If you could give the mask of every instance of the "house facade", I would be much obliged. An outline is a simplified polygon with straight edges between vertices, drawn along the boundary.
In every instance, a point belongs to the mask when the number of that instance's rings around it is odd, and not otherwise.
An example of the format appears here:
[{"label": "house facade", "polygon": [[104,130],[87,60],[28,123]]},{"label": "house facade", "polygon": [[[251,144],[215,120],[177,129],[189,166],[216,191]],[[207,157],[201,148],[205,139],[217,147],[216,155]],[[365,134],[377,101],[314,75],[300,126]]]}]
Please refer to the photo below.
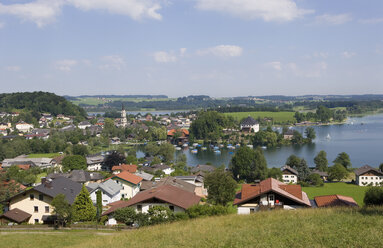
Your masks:
[{"label": "house facade", "polygon": [[104,162],[104,156],[99,155],[97,156],[88,156],[86,157],[87,165],[87,170],[90,171],[101,171],[102,167],[102,163]]},{"label": "house facade", "polygon": [[30,124],[23,122],[19,122],[21,123],[17,123],[15,127],[16,127],[16,129],[20,132],[24,132],[24,133],[28,132],[34,128],[32,124]]},{"label": "house facade", "polygon": [[298,181],[298,172],[294,169],[289,166],[285,165],[286,166],[281,167],[282,173],[282,179],[284,183],[291,183],[296,184]]},{"label": "house facade", "polygon": [[253,133],[259,132],[259,124],[256,120],[249,116],[240,123],[240,127],[241,131],[248,132],[255,132]]},{"label": "house facade", "polygon": [[101,197],[102,195],[102,205],[105,206],[111,203],[121,200],[121,194],[120,192],[122,188],[122,186],[118,184],[114,181],[110,179],[102,183],[95,183],[89,184],[86,186],[90,189],[89,191],[90,197],[93,203],[96,204],[97,202],[97,191],[101,191],[102,192]]},{"label": "house facade", "polygon": [[312,207],[307,194],[303,192],[300,185],[291,185],[285,184],[273,178],[269,178],[257,184],[243,184],[241,191],[237,193],[234,202],[237,207],[238,214],[250,214],[261,210],[278,209],[284,209],[288,210],[293,209],[297,209],[307,207]]},{"label": "house facade", "polygon": [[355,174],[356,178],[355,179],[355,183],[360,186],[378,186],[383,185],[383,172],[379,170],[368,165],[364,165],[364,166],[359,168],[355,170]]},{"label": "house facade", "polygon": [[125,198],[129,199],[133,197],[138,193],[140,192],[141,183],[143,179],[140,177],[126,171],[124,171],[116,175],[114,175],[108,178],[113,180],[119,185],[123,188],[120,190],[121,198]]}]

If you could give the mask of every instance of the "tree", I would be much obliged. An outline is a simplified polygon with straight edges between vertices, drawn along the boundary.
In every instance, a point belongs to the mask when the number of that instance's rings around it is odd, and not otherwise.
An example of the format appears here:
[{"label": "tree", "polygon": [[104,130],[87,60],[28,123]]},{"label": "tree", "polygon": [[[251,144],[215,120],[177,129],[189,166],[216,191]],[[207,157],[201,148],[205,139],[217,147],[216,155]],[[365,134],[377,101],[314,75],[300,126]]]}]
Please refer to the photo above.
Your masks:
[{"label": "tree", "polygon": [[323,172],[328,170],[328,165],[327,154],[324,150],[320,151],[314,159],[314,162],[316,166],[316,169]]},{"label": "tree", "polygon": [[72,206],[73,221],[78,222],[92,221],[95,220],[96,214],[96,208],[95,208],[91,199],[89,195],[89,193],[84,184],[80,192],[76,197],[74,202]]},{"label": "tree", "polygon": [[80,155],[69,155],[71,156],[66,156],[62,161],[63,169],[64,171],[79,170],[86,170],[87,168],[87,163],[85,157],[84,157]]},{"label": "tree", "polygon": [[336,164],[329,168],[329,179],[330,181],[337,180],[339,181],[346,177],[347,177],[348,173],[347,169],[341,164],[337,163]]},{"label": "tree", "polygon": [[295,168],[299,166],[301,159],[295,155],[290,155],[286,161],[286,165],[291,166],[289,167]]},{"label": "tree", "polygon": [[121,208],[116,210],[113,214],[113,217],[119,222],[121,222],[127,225],[131,225],[135,222],[136,218],[136,212],[133,208],[129,207],[124,207],[126,208]]},{"label": "tree", "polygon": [[83,145],[76,144],[75,146],[74,144],[72,149],[73,155],[78,155],[85,156],[89,154],[89,152],[87,146]]},{"label": "tree", "polygon": [[224,114],[213,111],[207,111],[199,113],[198,117],[192,124],[190,128],[190,133],[194,135],[192,136],[197,139],[202,139],[206,140],[217,141],[222,135],[222,129],[224,128],[233,126],[233,119],[228,118]]},{"label": "tree", "polygon": [[300,159],[300,158],[294,155],[292,155],[287,159],[286,164],[287,165],[296,170],[297,170],[299,180],[303,181],[307,181],[306,180],[310,174],[310,171],[308,167],[307,163],[304,159]]},{"label": "tree", "polygon": [[352,166],[350,158],[348,154],[344,152],[340,152],[342,153],[339,153],[337,157],[333,162],[335,164],[339,163],[340,164],[342,165],[347,169]]},{"label": "tree", "polygon": [[120,152],[114,151],[111,154],[107,155],[103,164],[103,166],[105,169],[110,171],[111,170],[113,166],[126,163],[126,160],[124,155],[119,153]]},{"label": "tree", "polygon": [[232,177],[231,173],[226,172],[222,169],[217,169],[210,173],[206,176],[204,181],[205,185],[208,190],[208,201],[214,204],[226,205],[228,202],[232,202],[235,196],[235,192],[237,185],[236,181]]},{"label": "tree", "polygon": [[54,197],[51,203],[51,204],[53,208],[53,212],[56,216],[59,223],[63,226],[64,226],[71,221],[72,210],[70,205],[65,198],[65,195],[63,194],[58,194],[58,195]]},{"label": "tree", "polygon": [[292,143],[295,144],[302,144],[304,140],[302,134],[299,132],[295,130],[293,132],[293,136],[291,140]]},{"label": "tree", "polygon": [[321,179],[320,175],[313,173],[308,176],[307,181],[310,185],[317,186],[323,186],[324,184],[323,180]]},{"label": "tree", "polygon": [[272,167],[274,168],[270,168],[268,171],[268,176],[266,177],[270,178],[270,177],[278,180],[282,180],[282,172],[280,168],[278,168]]},{"label": "tree", "polygon": [[145,149],[145,152],[147,156],[155,156],[159,153],[160,149],[160,147],[156,144],[154,143],[150,143],[146,145],[144,151]]},{"label": "tree", "polygon": [[382,171],[383,173],[383,164],[382,162],[379,166],[380,171]]},{"label": "tree", "polygon": [[169,143],[164,143],[160,145],[160,148],[158,153],[162,158],[164,162],[169,162],[173,160],[174,158],[175,150],[174,146]]},{"label": "tree", "polygon": [[309,143],[311,143],[313,139],[314,140],[316,138],[316,134],[314,128],[310,127],[308,127],[307,129],[306,127],[305,134],[307,139]]},{"label": "tree", "polygon": [[232,158],[231,162],[230,167],[233,173],[235,179],[240,180],[246,180],[246,182],[253,182],[256,180],[264,180],[267,176],[268,171],[267,168],[267,163],[265,158],[261,149],[254,150],[246,146],[242,146],[235,154]]},{"label": "tree", "polygon": [[324,106],[318,106],[317,110],[316,111],[317,118],[322,122],[328,122],[332,116],[332,111],[328,108]]},{"label": "tree", "polygon": [[365,205],[369,206],[374,205],[383,205],[383,188],[381,187],[370,187],[366,192],[364,197],[364,201]]},{"label": "tree", "polygon": [[170,222],[174,219],[174,215],[172,211],[167,207],[162,206],[160,205],[150,207],[147,214],[148,216],[149,221],[151,225],[156,224],[164,223],[166,222]]},{"label": "tree", "polygon": [[102,211],[102,191],[100,190],[99,189],[96,193],[96,218],[99,223],[100,219]]}]

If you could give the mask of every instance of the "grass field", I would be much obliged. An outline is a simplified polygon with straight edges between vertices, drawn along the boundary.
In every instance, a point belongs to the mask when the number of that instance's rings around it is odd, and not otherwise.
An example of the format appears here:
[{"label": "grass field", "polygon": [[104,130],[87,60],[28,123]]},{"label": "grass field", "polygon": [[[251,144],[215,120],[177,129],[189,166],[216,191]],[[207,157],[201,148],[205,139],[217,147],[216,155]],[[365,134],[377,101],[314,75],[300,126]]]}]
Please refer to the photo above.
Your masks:
[{"label": "grass field", "polygon": [[29,153],[28,158],[53,158],[60,156],[60,154],[58,153],[47,153],[43,154],[30,154]]},{"label": "grass field", "polygon": [[338,182],[334,183],[325,183],[323,187],[303,187],[302,191],[306,192],[309,198],[312,199],[316,196],[338,194],[353,197],[355,201],[360,205],[358,206],[363,206],[363,200],[365,192],[367,189],[367,187],[363,187],[348,183],[341,182]]},{"label": "grass field", "polygon": [[292,112],[233,112],[231,113],[225,113],[225,115],[230,116],[232,116],[239,121],[244,118],[250,116],[257,120],[258,117],[263,118],[267,117],[269,118],[273,118],[274,122],[281,123],[288,123],[286,122],[294,123],[295,121],[294,114],[296,113]]},{"label": "grass field", "polygon": [[85,247],[89,248],[96,247],[196,247],[200,248],[207,247],[383,247],[383,240],[380,233],[383,228],[382,207],[373,211],[361,211],[353,209],[304,209],[296,211],[274,211],[260,212],[250,215],[233,215],[196,219],[143,228],[137,230],[118,232],[112,235],[108,234],[103,235],[94,231],[29,233],[23,232],[0,233],[0,247],[21,247],[25,248],[34,247],[69,247],[80,248]]},{"label": "grass field", "polygon": [[77,105],[81,104],[94,105],[104,104],[104,103],[116,101],[127,101],[134,102],[153,101],[167,101],[174,100],[176,99],[168,98],[155,98],[151,99],[145,98],[117,98],[119,97],[113,98],[102,98],[92,97],[89,97],[85,98],[78,98],[78,100],[72,100],[71,102]]}]

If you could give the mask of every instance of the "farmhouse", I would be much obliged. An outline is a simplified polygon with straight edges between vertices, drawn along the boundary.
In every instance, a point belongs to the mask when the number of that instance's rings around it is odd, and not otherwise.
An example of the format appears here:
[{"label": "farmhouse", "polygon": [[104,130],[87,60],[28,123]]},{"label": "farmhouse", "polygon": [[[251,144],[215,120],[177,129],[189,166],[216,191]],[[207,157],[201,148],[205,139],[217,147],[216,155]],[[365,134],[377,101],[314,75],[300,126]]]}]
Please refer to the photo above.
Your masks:
[{"label": "farmhouse", "polygon": [[249,214],[260,210],[277,209],[296,209],[306,207],[311,207],[307,194],[303,192],[300,185],[287,185],[273,178],[269,178],[262,181],[258,184],[243,184],[241,191],[237,193],[233,204],[238,207],[238,214]]},{"label": "farmhouse", "polygon": [[254,119],[250,116],[249,116],[240,123],[240,127],[241,131],[248,132],[253,132],[255,133],[259,131],[259,123]]},{"label": "farmhouse", "polygon": [[368,185],[374,186],[378,186],[382,185],[383,181],[383,172],[379,170],[368,165],[364,165],[363,167],[358,168],[355,172],[356,179],[355,180],[356,184],[360,186],[370,186]]},{"label": "farmhouse", "polygon": [[95,155],[97,156],[88,156],[86,157],[87,165],[87,170],[90,171],[100,171],[102,167],[102,163],[104,162],[104,157],[100,155]]},{"label": "farmhouse", "polygon": [[282,179],[284,183],[292,183],[296,184],[298,181],[298,172],[294,169],[289,166],[286,165],[281,168],[282,172]]}]

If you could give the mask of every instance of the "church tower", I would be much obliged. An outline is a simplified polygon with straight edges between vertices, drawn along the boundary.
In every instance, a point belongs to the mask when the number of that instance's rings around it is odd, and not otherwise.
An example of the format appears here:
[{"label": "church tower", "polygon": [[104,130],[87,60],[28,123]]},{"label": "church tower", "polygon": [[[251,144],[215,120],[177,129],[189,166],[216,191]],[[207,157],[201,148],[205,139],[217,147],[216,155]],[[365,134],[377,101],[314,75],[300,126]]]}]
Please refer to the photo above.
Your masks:
[{"label": "church tower", "polygon": [[126,110],[125,112],[124,104],[122,104],[121,117],[121,122],[120,122],[122,127],[126,127],[127,125]]}]

